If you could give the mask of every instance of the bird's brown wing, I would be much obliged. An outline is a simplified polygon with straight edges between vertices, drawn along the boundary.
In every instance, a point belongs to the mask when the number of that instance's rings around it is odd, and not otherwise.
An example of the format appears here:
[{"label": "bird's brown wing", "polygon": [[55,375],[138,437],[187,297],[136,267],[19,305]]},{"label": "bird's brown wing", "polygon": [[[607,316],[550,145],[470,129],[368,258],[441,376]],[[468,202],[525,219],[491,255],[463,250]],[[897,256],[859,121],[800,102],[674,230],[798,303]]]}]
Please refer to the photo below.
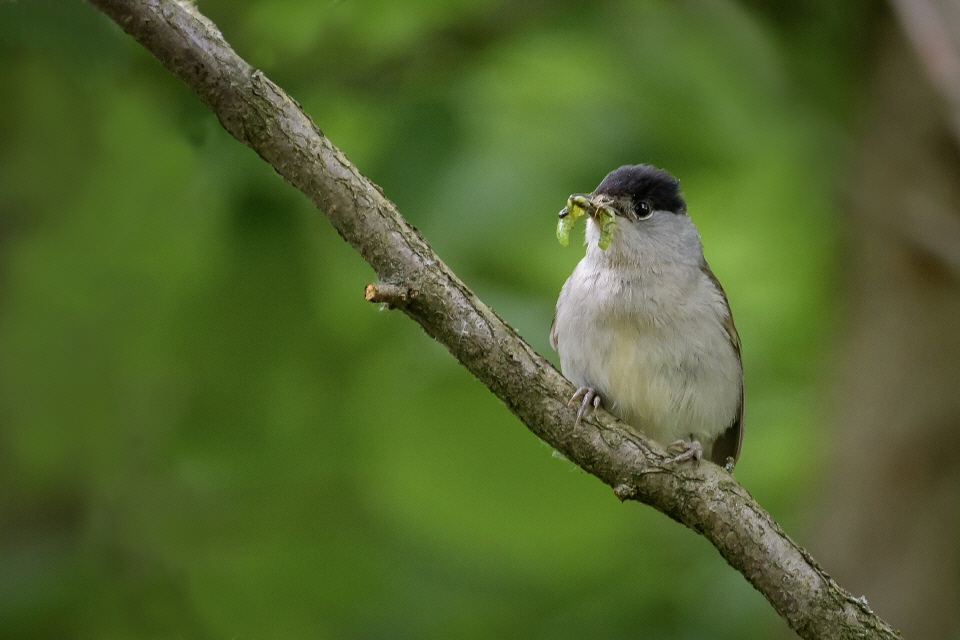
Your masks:
[{"label": "bird's brown wing", "polygon": [[728,459],[732,459],[735,465],[739,457],[741,449],[743,436],[743,419],[744,401],[742,371],[741,346],[739,336],[734,324],[727,297],[721,285],[709,267],[704,263],[702,268],[704,273],[714,284],[722,296],[726,307],[727,314],[722,320],[724,328],[737,357],[741,370],[741,379],[739,404],[735,419],[732,423],[714,442],[710,452],[710,460],[721,466],[725,466]]}]

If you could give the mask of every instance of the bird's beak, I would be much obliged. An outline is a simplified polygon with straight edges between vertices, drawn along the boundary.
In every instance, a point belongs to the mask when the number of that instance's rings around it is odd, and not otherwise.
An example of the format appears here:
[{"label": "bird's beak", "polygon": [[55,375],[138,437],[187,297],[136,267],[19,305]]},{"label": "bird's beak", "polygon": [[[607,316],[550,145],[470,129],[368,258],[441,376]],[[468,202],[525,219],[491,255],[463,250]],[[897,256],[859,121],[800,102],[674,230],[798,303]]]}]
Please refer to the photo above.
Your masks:
[{"label": "bird's beak", "polygon": [[590,194],[587,198],[587,203],[584,207],[594,222],[601,223],[600,214],[603,210],[611,217],[616,214],[616,210],[611,206],[614,199],[606,195]]},{"label": "bird's beak", "polygon": [[600,222],[599,217],[600,212],[605,210],[607,214],[612,216],[615,215],[615,211],[611,206],[613,202],[613,199],[605,195],[592,194],[590,197],[590,206],[588,209],[590,215],[596,222]]},{"label": "bird's beak", "polygon": [[597,222],[599,212],[603,209],[607,208],[609,212],[613,210],[608,207],[612,203],[612,199],[605,195],[589,194],[575,194],[570,196],[568,202],[568,206],[573,205],[582,209],[592,218]]},{"label": "bird's beak", "polygon": [[616,211],[612,205],[613,200],[606,196],[574,194],[568,198],[567,206],[558,213],[560,220],[558,224],[557,236],[563,246],[567,246],[569,232],[577,218],[587,213],[600,230],[597,246],[602,250],[606,250],[610,245],[615,228]]}]

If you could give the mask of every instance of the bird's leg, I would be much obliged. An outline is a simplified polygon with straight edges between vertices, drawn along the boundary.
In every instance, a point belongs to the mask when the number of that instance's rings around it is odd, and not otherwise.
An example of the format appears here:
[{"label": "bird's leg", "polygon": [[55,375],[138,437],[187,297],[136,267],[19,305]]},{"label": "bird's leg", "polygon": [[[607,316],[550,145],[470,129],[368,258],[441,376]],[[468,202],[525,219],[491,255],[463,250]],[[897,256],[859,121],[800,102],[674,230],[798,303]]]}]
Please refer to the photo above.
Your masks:
[{"label": "bird's leg", "polygon": [[582,418],[588,407],[592,405],[595,409],[600,407],[601,400],[601,396],[596,393],[595,389],[588,387],[580,387],[571,398],[568,402],[567,406],[571,405],[582,398],[582,401],[575,421],[574,428],[578,427]]},{"label": "bird's leg", "polygon": [[698,467],[703,455],[703,448],[700,442],[691,435],[691,439],[689,442],[682,440],[678,440],[667,447],[667,451],[676,450],[681,451],[678,455],[666,461],[666,464],[680,463],[689,460],[693,459]]}]

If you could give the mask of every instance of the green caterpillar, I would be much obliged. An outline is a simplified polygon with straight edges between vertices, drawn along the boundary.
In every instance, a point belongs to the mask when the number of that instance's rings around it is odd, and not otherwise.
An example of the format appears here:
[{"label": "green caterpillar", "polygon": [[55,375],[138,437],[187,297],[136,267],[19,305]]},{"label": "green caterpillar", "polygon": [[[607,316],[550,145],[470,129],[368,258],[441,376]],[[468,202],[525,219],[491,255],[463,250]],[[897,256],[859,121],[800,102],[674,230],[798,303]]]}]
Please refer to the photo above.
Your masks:
[{"label": "green caterpillar", "polygon": [[597,223],[600,227],[600,237],[598,242],[598,246],[601,250],[605,250],[609,247],[616,226],[614,212],[608,207],[599,207],[597,213]]},{"label": "green caterpillar", "polygon": [[596,211],[596,221],[600,228],[600,237],[598,243],[599,249],[606,250],[611,242],[615,228],[615,217],[612,209],[606,206],[596,207],[587,196],[576,194],[570,196],[566,207],[560,211],[557,229],[557,238],[562,246],[568,246],[570,231],[573,227],[577,219],[585,214],[587,209],[592,209]]},{"label": "green caterpillar", "polygon": [[562,246],[569,246],[569,234],[577,219],[585,214],[585,209],[579,203],[574,200],[574,196],[568,198],[567,207],[560,211],[557,229],[557,236],[558,240]]}]

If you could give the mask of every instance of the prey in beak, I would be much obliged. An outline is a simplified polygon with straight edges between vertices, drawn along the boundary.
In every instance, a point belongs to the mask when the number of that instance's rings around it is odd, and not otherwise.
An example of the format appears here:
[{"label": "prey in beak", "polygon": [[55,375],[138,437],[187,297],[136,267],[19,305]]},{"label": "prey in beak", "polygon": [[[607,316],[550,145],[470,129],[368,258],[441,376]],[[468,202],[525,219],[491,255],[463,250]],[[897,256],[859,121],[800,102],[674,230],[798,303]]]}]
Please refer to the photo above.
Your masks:
[{"label": "prey in beak", "polygon": [[578,218],[588,213],[600,229],[600,237],[598,243],[599,249],[606,250],[611,242],[615,228],[615,212],[611,205],[611,199],[604,195],[582,194],[573,194],[568,199],[566,207],[558,213],[559,221],[557,231],[558,240],[562,246],[567,246],[569,242],[569,233]]}]

